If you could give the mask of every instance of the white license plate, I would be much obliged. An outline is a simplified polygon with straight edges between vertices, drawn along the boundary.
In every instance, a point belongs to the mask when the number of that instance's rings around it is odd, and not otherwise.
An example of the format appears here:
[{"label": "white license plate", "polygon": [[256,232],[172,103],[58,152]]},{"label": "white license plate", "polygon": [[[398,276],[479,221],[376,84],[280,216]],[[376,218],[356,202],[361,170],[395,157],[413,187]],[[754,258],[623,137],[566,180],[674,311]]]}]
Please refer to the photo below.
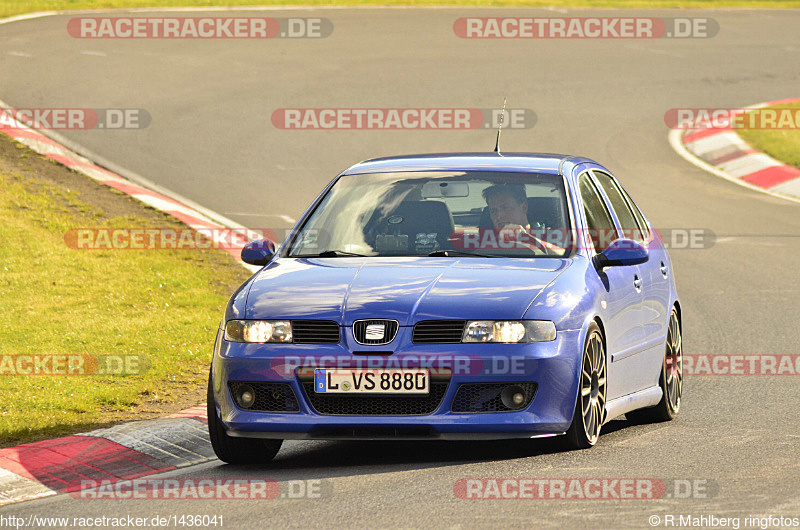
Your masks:
[{"label": "white license plate", "polygon": [[374,393],[397,394],[429,394],[430,372],[426,369],[315,369],[315,393]]}]

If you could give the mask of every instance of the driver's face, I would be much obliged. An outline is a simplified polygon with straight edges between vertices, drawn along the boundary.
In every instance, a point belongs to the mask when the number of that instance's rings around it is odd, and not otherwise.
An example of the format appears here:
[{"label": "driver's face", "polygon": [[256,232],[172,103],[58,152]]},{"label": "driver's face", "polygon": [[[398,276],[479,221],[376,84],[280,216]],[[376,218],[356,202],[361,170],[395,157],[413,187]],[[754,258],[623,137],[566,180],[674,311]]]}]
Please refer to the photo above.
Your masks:
[{"label": "driver's face", "polygon": [[503,228],[506,224],[511,224],[525,226],[528,224],[527,213],[527,202],[519,202],[511,195],[507,193],[501,193],[488,199],[487,203],[492,222],[496,228]]}]

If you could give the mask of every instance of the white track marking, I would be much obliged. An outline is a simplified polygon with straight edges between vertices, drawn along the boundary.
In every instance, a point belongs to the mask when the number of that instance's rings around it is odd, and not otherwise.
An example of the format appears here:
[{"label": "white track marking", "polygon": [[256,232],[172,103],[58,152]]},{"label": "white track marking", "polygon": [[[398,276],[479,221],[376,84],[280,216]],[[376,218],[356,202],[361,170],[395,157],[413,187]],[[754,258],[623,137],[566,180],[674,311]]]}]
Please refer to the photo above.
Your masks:
[{"label": "white track marking", "polygon": [[686,149],[682,141],[682,135],[683,131],[677,129],[673,129],[669,131],[668,139],[669,143],[675,152],[685,160],[697,167],[724,179],[749,189],[763,193],[778,198],[794,202],[800,204],[800,198],[774,192],[751,184],[747,182],[729,175],[701,159],[696,157]]}]

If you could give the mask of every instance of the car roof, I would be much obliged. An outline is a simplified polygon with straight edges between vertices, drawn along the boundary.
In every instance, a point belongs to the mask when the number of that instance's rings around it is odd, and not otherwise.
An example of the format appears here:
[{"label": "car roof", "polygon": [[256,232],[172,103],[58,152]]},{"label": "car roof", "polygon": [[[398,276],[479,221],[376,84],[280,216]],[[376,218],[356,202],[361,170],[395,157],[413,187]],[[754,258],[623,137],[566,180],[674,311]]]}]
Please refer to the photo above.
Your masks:
[{"label": "car roof", "polygon": [[593,160],[583,157],[576,157],[568,155],[547,153],[513,153],[479,152],[477,153],[439,153],[408,155],[370,159],[348,168],[342,175],[352,175],[382,172],[417,171],[484,171],[488,170],[506,172],[537,172],[557,175],[562,164],[572,166],[582,163],[597,164]]}]

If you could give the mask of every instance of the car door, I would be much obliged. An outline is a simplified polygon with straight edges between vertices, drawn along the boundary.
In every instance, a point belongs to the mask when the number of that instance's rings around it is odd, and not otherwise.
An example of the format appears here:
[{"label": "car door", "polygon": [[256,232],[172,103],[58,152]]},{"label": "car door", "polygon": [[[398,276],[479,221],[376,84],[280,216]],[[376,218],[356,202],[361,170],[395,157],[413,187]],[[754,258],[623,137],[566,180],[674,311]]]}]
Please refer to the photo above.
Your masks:
[{"label": "car door", "polygon": [[[641,289],[641,273],[638,265],[608,267],[601,271],[596,272],[606,291],[604,321],[608,366],[607,401],[638,391],[638,382],[631,380],[625,369],[630,363],[624,360],[636,353],[642,342],[643,336],[641,317],[642,296]],[[590,248],[590,255],[595,255],[603,251],[619,234],[608,205],[589,171],[585,171],[578,176],[578,188],[590,237],[585,238]]]},{"label": "car door", "polygon": [[649,260],[639,266],[641,274],[643,298],[639,316],[642,327],[642,342],[640,351],[630,358],[627,368],[638,382],[638,391],[657,384],[667,327],[667,318],[666,307],[668,303],[669,287],[666,275],[661,271],[667,267],[663,248],[657,240],[651,240],[649,228],[641,213],[616,179],[607,172],[594,169],[593,174],[609,203],[624,236],[645,245],[649,252]]}]

